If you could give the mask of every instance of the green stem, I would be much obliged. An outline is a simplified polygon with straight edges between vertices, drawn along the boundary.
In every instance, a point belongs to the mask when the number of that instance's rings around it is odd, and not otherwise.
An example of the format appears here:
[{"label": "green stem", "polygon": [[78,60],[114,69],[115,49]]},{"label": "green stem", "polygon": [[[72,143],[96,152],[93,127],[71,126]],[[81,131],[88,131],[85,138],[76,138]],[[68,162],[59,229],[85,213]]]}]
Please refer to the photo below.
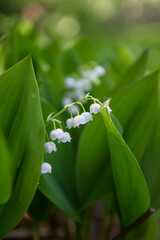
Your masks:
[{"label": "green stem", "polygon": [[[84,113],[85,111],[85,109],[81,102],[85,100],[90,100],[94,101],[95,104],[97,102],[101,105],[102,104],[99,100],[95,98],[88,94],[85,96],[85,97],[79,100],[67,105],[60,111],[48,120],[51,120],[54,124],[55,130],[56,128],[54,120],[55,119],[60,115],[67,110],[70,112],[71,118],[73,118],[73,116],[69,108],[72,107],[76,110],[78,116],[79,114],[79,113],[75,106],[73,106],[77,104],[81,105],[81,108],[82,106]],[[46,128],[49,123],[48,121],[45,126]]]},{"label": "green stem", "polygon": [[34,227],[34,234],[33,239],[36,240],[40,240],[39,233],[39,224],[35,224]]},{"label": "green stem", "polygon": [[66,107],[65,107],[59,112],[52,117],[52,119],[54,119],[63,113],[64,111],[69,109],[69,107],[75,107],[72,105],[75,105],[82,101],[89,99],[86,97],[83,98],[77,101],[70,104],[66,105]]},{"label": "green stem", "polygon": [[74,106],[72,106],[75,110],[77,114],[78,116],[79,114],[79,113],[76,107]]},{"label": "green stem", "polygon": [[138,226],[142,223],[155,212],[155,209],[151,208],[150,207],[147,211],[136,220],[127,227],[119,234],[115,237],[114,236],[113,240],[123,240],[126,236],[128,234],[131,232]]},{"label": "green stem", "polygon": [[45,128],[45,132],[47,140],[48,141],[50,141],[48,135],[47,131],[46,130]]},{"label": "green stem", "polygon": [[51,118],[50,121],[52,121],[54,126],[54,131],[56,128],[56,124],[54,120],[54,119]]},{"label": "green stem", "polygon": [[77,226],[77,240],[85,240],[85,226],[81,225],[83,224],[78,223]]},{"label": "green stem", "polygon": [[85,112],[86,112],[84,107],[82,103],[81,102],[77,103],[82,107],[84,113]]},{"label": "green stem", "polygon": [[52,119],[54,119],[64,112],[67,108],[63,108],[63,109],[52,117]]},{"label": "green stem", "polygon": [[70,114],[71,118],[73,118],[72,112],[71,111],[69,107],[68,110]]},{"label": "green stem", "polygon": [[59,122],[58,122],[61,129],[63,130],[62,124]]},{"label": "green stem", "polygon": [[94,103],[98,102],[101,106],[102,104],[99,99],[95,98],[91,96],[88,97],[91,97],[87,99],[90,100],[94,101]]}]

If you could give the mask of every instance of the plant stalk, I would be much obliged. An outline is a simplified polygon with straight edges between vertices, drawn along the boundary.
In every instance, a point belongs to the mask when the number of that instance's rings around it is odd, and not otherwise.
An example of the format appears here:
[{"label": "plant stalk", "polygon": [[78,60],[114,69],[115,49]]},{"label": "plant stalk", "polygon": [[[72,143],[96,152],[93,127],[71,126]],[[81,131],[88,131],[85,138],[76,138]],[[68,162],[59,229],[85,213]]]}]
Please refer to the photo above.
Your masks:
[{"label": "plant stalk", "polygon": [[119,234],[115,237],[114,236],[113,240],[120,240],[124,239],[125,236],[131,232],[139,225],[144,222],[147,218],[155,212],[155,209],[151,208],[149,208],[146,213],[145,213],[141,216],[135,221],[126,228]]}]

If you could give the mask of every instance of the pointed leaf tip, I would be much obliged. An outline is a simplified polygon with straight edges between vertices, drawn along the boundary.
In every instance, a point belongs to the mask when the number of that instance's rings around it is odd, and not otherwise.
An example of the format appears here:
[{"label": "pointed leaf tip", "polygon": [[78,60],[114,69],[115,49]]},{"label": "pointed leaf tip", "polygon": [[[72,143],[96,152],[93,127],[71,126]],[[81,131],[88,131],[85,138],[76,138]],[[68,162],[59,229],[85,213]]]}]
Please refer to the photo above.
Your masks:
[{"label": "pointed leaf tip", "polygon": [[109,98],[109,99],[105,101],[102,105],[102,108],[107,108],[109,105],[111,98]]}]

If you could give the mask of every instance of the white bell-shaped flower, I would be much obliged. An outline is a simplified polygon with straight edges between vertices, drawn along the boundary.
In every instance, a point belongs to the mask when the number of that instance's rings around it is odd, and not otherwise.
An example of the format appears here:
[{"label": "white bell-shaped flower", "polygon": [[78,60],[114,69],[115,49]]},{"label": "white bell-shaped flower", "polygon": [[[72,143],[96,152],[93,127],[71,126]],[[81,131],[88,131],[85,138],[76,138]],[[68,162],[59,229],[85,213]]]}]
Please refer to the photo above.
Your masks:
[{"label": "white bell-shaped flower", "polygon": [[75,128],[80,126],[78,125],[82,125],[86,123],[86,121],[84,117],[85,116],[79,115],[77,117],[76,115],[73,119],[73,127]]},{"label": "white bell-shaped flower", "polygon": [[71,129],[73,126],[73,118],[69,118],[68,120],[67,118],[66,124],[68,129]]},{"label": "white bell-shaped flower", "polygon": [[45,162],[45,163],[42,164],[41,171],[42,174],[51,173],[52,172],[52,168],[50,164]]},{"label": "white bell-shaped flower", "polygon": [[99,112],[100,112],[101,105],[97,103],[93,103],[95,104],[90,105],[90,113],[94,113],[95,114]]},{"label": "white bell-shaped flower", "polygon": [[60,139],[61,138],[63,134],[63,130],[59,128],[55,130],[52,130],[50,133],[50,139],[53,140]]},{"label": "white bell-shaped flower", "polygon": [[50,152],[55,151],[55,153],[57,149],[55,143],[51,142],[46,142],[45,145],[45,153],[52,153]]},{"label": "white bell-shaped flower", "polygon": [[58,143],[62,142],[63,143],[70,142],[71,140],[70,134],[67,132],[63,132],[63,133],[62,137],[58,140]]},{"label": "white bell-shaped flower", "polygon": [[84,112],[80,115],[83,116],[85,119],[86,123],[93,120],[92,114],[88,112]]}]

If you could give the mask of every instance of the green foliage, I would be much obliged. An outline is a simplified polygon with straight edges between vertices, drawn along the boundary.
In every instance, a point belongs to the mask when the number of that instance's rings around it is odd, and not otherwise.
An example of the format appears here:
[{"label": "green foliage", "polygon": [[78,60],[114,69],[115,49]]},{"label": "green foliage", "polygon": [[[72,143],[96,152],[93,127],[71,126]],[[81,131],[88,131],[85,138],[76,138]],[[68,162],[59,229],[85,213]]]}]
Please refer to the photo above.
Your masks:
[{"label": "green foliage", "polygon": [[[96,116],[92,122],[88,124],[84,130],[81,136],[78,148],[76,167],[77,186],[79,193],[79,197],[81,201],[82,208],[90,205],[105,196],[109,192],[110,192],[113,187],[112,174],[111,168],[109,159],[107,161],[108,155],[108,151],[107,144],[105,140],[105,127],[102,120],[101,116]],[[104,169],[104,174],[103,172]]]},{"label": "green foliage", "polygon": [[[17,224],[24,214],[29,206],[35,193],[39,179],[43,153],[44,135],[43,122],[40,104],[39,94],[30,56],[29,56],[0,76],[0,121],[2,130],[7,142],[8,148],[3,147],[1,162],[2,165],[6,156],[5,165],[3,165],[4,171],[7,171],[6,176],[7,180],[5,184],[8,190],[5,194],[7,194],[3,202],[0,206],[0,239]],[[12,182],[12,192],[10,185]],[[11,161],[9,158],[11,155]],[[3,174],[2,179],[3,181]]]},{"label": "green foliage", "polygon": [[[116,36],[108,32],[107,38],[99,29],[99,34],[93,33],[93,29],[89,29],[91,35],[84,36],[80,35],[72,39],[62,39],[54,34],[48,25],[45,34],[39,31],[41,22],[34,24],[24,20],[17,19],[7,38],[0,43],[0,71],[2,72],[16,63],[17,64],[5,72],[0,77],[0,191],[0,238],[4,237],[20,220],[30,205],[29,212],[37,226],[45,220],[55,205],[68,216],[73,218],[78,225],[91,219],[91,205],[105,199],[107,203],[106,214],[113,220],[116,212],[123,230],[152,206],[158,210],[160,206],[159,176],[160,166],[159,162],[160,122],[160,110],[159,65],[160,55],[157,48],[143,51],[140,42],[136,43],[138,51],[134,51],[133,42],[127,43],[119,36],[117,41],[115,41]],[[107,111],[105,103],[101,106],[101,113],[93,116],[93,121],[78,129],[68,130],[73,138],[71,143],[56,143],[58,152],[44,155],[44,141],[50,141],[44,135],[44,121],[51,112],[57,113],[62,107],[62,99],[72,90],[63,84],[66,77],[72,76],[78,79],[79,70],[97,63],[104,66],[107,74],[100,78],[100,84],[95,82],[90,94],[104,102],[110,97],[111,115]],[[155,231],[153,239],[157,240],[159,229],[157,222],[159,211],[129,235],[127,239],[139,239],[143,237],[149,240]],[[52,166],[52,174],[40,174],[42,158]],[[60,117],[64,130],[66,120],[70,116],[66,113]],[[37,79],[35,77],[30,56],[17,63],[31,52]],[[51,124],[46,127],[48,135],[53,128]],[[83,104],[88,112],[89,103]],[[135,62],[134,60],[141,51],[140,57]],[[111,200],[110,195],[114,195],[114,204]],[[89,225],[85,225],[86,230],[90,229]],[[34,198],[34,196],[38,186],[38,190]]]},{"label": "green foliage", "polygon": [[[75,179],[74,174],[74,165],[75,165],[73,153],[73,147],[71,143],[67,143],[65,144],[61,143],[58,147],[56,154],[45,154],[44,159],[52,165],[52,169],[53,169],[52,173],[48,175],[41,175],[39,187],[39,190],[52,202],[61,209],[67,214],[77,220],[80,221],[80,217],[78,213],[78,201],[76,193]],[[46,102],[42,101],[42,105],[44,117],[48,116],[50,112],[53,112],[53,108]],[[49,130],[53,130],[53,126]]]},{"label": "green foliage", "polygon": [[9,153],[6,141],[5,141],[4,137],[1,131],[0,136],[0,150],[1,148],[0,155],[1,162],[0,175],[0,187],[1,191],[0,200],[0,204],[5,204],[9,199],[11,195],[12,191],[12,186],[11,169],[11,155]]},{"label": "green foliage", "polygon": [[137,81],[135,80],[139,80],[142,76],[143,77],[146,70],[147,63],[148,57],[148,50],[147,50],[145,51],[144,51],[137,61],[132,65],[131,66],[122,76],[119,82],[119,87],[123,87],[131,83]]},{"label": "green foliage", "polygon": [[28,212],[34,221],[36,226],[40,226],[38,225],[45,220],[51,213],[53,208],[53,204],[38,190],[37,190],[32,201],[31,205],[29,207]]},{"label": "green foliage", "polygon": [[111,102],[111,106],[115,115],[119,120],[123,127],[124,131],[124,137],[128,144],[138,160],[140,160],[142,157],[152,131],[157,116],[158,110],[158,101],[159,94],[158,90],[159,78],[159,72],[154,72],[139,80],[119,91],[114,95]]},{"label": "green foliage", "polygon": [[[107,107],[110,101],[106,101],[101,108],[101,112],[105,123],[110,154],[111,158],[111,162],[116,193],[116,200],[118,203],[119,212],[121,217],[123,227],[125,227],[132,223],[135,220],[144,213],[146,212],[150,205],[150,199],[148,190],[146,182],[142,172],[135,158],[126,144],[118,132],[112,121],[108,112]],[[136,197],[136,202],[134,201]]]},{"label": "green foliage", "polygon": [[157,117],[156,122],[153,129],[152,134],[149,141],[142,159],[142,168],[147,181],[151,197],[151,202],[153,207],[157,209],[159,209],[160,207],[160,200],[159,185],[160,177],[159,173],[160,167],[159,161],[160,151],[159,145],[160,135],[160,112]]}]

